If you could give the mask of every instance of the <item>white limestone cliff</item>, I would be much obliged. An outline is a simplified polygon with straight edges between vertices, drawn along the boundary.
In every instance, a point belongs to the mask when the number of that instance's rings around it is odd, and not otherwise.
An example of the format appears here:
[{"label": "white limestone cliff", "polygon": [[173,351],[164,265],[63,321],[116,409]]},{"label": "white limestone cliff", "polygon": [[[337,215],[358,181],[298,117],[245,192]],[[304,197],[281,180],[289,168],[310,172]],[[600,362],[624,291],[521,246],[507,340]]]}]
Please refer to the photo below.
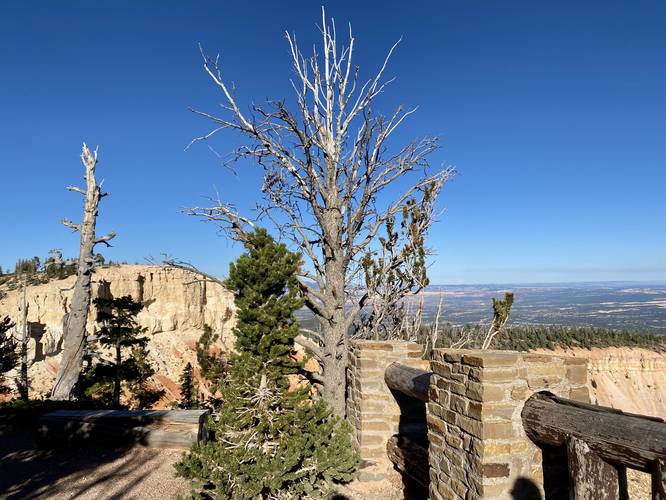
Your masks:
[{"label": "white limestone cliff", "polygon": [[[93,276],[93,297],[110,293],[114,297],[129,295],[145,304],[138,317],[138,322],[149,337],[149,356],[156,371],[155,379],[167,392],[166,401],[177,397],[177,383],[185,363],[196,361],[195,344],[206,324],[210,325],[220,336],[219,348],[227,352],[233,345],[232,329],[235,319],[233,294],[216,283],[202,281],[200,276],[184,270],[153,265],[122,265],[100,267]],[[32,395],[49,394],[60,358],[64,316],[67,312],[75,276],[61,280],[54,280],[49,283],[27,287],[28,320],[31,332],[29,373]],[[0,300],[0,316],[8,315],[17,325],[21,325],[20,305],[23,297],[20,290],[6,291],[6,296]],[[88,332],[93,335],[98,327],[95,323],[96,312],[92,305],[88,323]]]},{"label": "white limestone cliff", "polygon": [[[666,419],[666,353],[660,353],[644,349],[626,347],[588,348],[556,349],[557,354],[584,358],[588,358],[588,385],[593,403],[619,409],[626,412],[653,416]],[[541,352],[554,352],[541,350]]]}]

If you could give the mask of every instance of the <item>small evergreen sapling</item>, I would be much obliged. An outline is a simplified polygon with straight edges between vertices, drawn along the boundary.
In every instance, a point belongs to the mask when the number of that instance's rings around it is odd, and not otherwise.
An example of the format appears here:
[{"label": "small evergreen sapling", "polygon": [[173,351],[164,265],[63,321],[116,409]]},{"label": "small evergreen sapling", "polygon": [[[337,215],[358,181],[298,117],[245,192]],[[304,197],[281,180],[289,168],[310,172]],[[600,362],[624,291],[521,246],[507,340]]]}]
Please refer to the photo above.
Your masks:
[{"label": "small evergreen sapling", "polygon": [[216,438],[208,442],[195,445],[176,465],[178,475],[190,479],[194,496],[204,498],[255,499],[284,498],[321,498],[329,493],[332,481],[351,481],[360,459],[351,444],[349,424],[336,418],[325,401],[312,399],[309,386],[290,387],[289,379],[303,374],[302,365],[293,358],[294,341],[299,329],[293,313],[304,304],[298,293],[296,276],[301,257],[275,241],[264,229],[256,229],[245,242],[246,252],[231,266],[227,286],[234,291],[238,320],[235,330],[237,352],[230,357],[220,389],[224,397],[218,409],[219,421],[210,424]]},{"label": "small evergreen sapling", "polygon": [[122,373],[124,378],[127,382],[128,388],[136,407],[141,408],[147,408],[152,406],[163,396],[165,391],[160,389],[156,389],[151,382],[151,377],[155,374],[155,370],[150,363],[148,357],[149,351],[144,343],[132,346],[130,353],[131,355],[123,364]]},{"label": "small evergreen sapling", "polygon": [[215,333],[209,325],[205,324],[203,332],[196,345],[197,359],[198,364],[202,377],[209,381],[211,385],[210,389],[214,393],[218,388],[224,374],[225,359],[222,356],[212,351],[212,347],[219,339],[219,335]]},{"label": "small evergreen sapling", "polygon": [[194,378],[193,368],[189,361],[184,368],[183,372],[180,379],[180,387],[181,397],[177,407],[183,409],[192,409],[198,407],[197,391],[196,382]]}]

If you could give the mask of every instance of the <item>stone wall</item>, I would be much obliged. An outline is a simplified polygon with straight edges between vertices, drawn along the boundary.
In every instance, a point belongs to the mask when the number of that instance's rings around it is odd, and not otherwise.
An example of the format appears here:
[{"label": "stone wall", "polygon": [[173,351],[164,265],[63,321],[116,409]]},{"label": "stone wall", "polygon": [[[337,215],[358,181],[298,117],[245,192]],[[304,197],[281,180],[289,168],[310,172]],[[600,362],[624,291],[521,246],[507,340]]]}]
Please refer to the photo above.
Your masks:
[{"label": "stone wall", "polygon": [[380,342],[376,341],[353,341],[350,347],[347,377],[348,396],[347,401],[347,413],[349,421],[355,429],[354,440],[365,463],[362,472],[362,479],[371,480],[379,480],[385,478],[385,473],[393,468],[387,456],[386,448],[388,439],[398,432],[398,426],[400,419],[400,409],[384,380],[384,372],[387,366],[394,362],[426,370],[429,362],[422,360],[422,347],[416,343],[401,341]]},{"label": "stone wall", "polygon": [[503,351],[455,350],[441,349],[434,351],[431,364],[432,376],[427,407],[430,477],[430,498],[441,500],[464,499],[502,499],[519,498],[539,490],[543,499],[543,475],[541,450],[525,435],[520,414],[524,403],[533,393],[547,390],[559,396],[589,402],[586,359]]}]

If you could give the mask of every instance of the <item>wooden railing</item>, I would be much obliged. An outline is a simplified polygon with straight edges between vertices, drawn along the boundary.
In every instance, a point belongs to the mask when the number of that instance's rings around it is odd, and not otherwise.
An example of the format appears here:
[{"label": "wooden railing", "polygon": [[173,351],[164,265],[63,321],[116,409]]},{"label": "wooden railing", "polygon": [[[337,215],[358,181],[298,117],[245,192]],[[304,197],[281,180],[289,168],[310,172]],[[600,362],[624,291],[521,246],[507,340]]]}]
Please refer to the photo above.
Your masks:
[{"label": "wooden railing", "polygon": [[432,372],[415,368],[405,366],[398,363],[393,363],[385,369],[385,381],[387,385],[391,390],[399,392],[414,399],[426,402],[428,398],[428,389]]},{"label": "wooden railing", "polygon": [[566,449],[566,457],[569,476],[569,495],[572,500],[617,499],[627,498],[626,468],[635,469],[652,475],[652,499],[666,500],[666,423],[661,419],[625,413],[615,409],[572,401],[547,393],[536,393],[527,401],[521,414],[525,431],[536,444]]}]

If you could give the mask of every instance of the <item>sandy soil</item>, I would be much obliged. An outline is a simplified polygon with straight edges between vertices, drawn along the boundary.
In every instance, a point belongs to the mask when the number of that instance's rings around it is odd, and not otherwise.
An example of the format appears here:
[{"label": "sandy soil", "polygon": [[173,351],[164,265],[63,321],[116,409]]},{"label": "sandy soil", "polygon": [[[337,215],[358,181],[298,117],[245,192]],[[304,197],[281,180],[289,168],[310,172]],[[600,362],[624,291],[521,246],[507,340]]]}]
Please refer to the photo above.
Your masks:
[{"label": "sandy soil", "polygon": [[174,476],[173,464],[181,455],[181,451],[149,449],[140,446],[111,449],[62,450],[57,452],[36,449],[32,437],[27,435],[0,437],[0,499],[78,499],[164,499],[186,494],[188,490],[187,482]]}]

